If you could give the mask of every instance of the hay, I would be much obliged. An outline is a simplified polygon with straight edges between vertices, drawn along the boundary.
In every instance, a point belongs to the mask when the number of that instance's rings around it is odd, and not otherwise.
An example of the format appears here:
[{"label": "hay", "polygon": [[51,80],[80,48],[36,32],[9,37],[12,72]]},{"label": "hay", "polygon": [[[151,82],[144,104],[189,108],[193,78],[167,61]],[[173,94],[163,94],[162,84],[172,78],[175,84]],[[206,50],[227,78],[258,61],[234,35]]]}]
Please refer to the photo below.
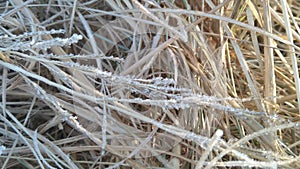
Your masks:
[{"label": "hay", "polygon": [[0,6],[0,58],[2,90],[0,122],[0,163],[3,168],[176,168],[242,168],[246,167],[267,168],[299,168],[299,107],[300,88],[298,71],[300,34],[298,1],[261,1],[255,0],[233,1],[152,1],[148,0],[116,1],[29,1],[13,0],[8,2],[2,2]]}]

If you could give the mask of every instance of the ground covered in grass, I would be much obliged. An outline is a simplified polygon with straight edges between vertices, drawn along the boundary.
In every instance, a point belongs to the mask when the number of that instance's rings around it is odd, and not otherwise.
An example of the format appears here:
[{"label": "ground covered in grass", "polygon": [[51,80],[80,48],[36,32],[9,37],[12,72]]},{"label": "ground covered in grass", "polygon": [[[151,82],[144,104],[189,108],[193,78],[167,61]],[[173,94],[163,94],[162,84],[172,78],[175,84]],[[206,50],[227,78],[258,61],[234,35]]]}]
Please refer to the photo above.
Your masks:
[{"label": "ground covered in grass", "polygon": [[300,45],[299,11],[300,2],[281,0],[177,0],[156,1],[152,0],[84,0],[72,0],[33,1],[11,0],[0,3],[0,67],[1,81],[0,146],[0,167],[5,168],[112,168],[129,169],[164,168],[175,169],[197,168],[300,168],[299,156],[300,144],[299,126],[300,122],[299,109],[300,89],[298,69]]}]

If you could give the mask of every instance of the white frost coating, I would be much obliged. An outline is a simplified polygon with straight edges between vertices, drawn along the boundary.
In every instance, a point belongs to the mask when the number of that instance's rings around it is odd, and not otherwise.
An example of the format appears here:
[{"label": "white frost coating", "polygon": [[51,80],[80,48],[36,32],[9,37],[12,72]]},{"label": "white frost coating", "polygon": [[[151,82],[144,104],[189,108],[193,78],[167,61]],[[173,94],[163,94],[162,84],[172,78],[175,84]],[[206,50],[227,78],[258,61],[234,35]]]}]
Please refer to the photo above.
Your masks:
[{"label": "white frost coating", "polygon": [[84,37],[82,35],[74,34],[71,37],[67,38],[55,38],[47,40],[44,40],[40,38],[40,37],[44,35],[61,34],[65,32],[65,31],[61,29],[59,30],[55,30],[53,29],[49,31],[25,32],[24,34],[18,35],[14,35],[8,36],[7,34],[0,36],[1,41],[0,42],[0,51],[19,51],[17,50],[26,51],[30,50],[33,48],[39,49],[46,50],[53,46],[68,46],[74,43],[76,43]]},{"label": "white frost coating", "polygon": [[72,38],[75,40],[73,41],[80,40],[84,37],[82,36],[83,35],[73,34]]},{"label": "white frost coating", "polygon": [[[76,43],[83,38],[82,35],[73,34],[70,38],[54,38],[50,40],[46,40],[37,42],[33,45],[31,46],[34,48],[46,50],[53,46],[67,46],[71,44]],[[30,48],[28,47],[26,46],[26,48]],[[25,42],[20,42],[23,43]]]},{"label": "white frost coating", "polygon": [[0,155],[2,155],[2,151],[6,149],[6,147],[2,145],[0,147]]},{"label": "white frost coating", "polygon": [[221,137],[222,137],[224,132],[223,131],[223,130],[218,129],[215,133],[216,136],[220,138]]}]

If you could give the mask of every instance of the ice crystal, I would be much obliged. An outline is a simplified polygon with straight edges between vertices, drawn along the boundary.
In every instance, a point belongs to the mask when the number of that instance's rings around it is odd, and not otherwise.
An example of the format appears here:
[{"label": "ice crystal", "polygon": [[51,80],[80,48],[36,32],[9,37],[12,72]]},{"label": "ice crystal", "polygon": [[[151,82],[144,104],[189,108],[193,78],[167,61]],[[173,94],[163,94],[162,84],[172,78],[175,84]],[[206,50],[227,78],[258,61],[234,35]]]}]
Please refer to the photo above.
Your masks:
[{"label": "ice crystal", "polygon": [[82,39],[82,35],[73,34],[70,38],[64,38],[66,39],[60,38],[55,38],[50,40],[46,40],[38,42],[32,45],[32,48],[36,48],[39,49],[46,50],[52,47],[53,46],[60,46],[60,47],[64,46],[68,46],[74,43],[76,43],[80,40]]},{"label": "ice crystal", "polygon": [[5,146],[1,145],[0,148],[0,155],[2,155],[3,150],[7,149],[6,148]]},{"label": "ice crystal", "polygon": [[6,35],[0,36],[0,51],[28,51],[32,49],[39,49],[46,50],[53,46],[67,46],[71,44],[76,43],[80,40],[82,39],[82,35],[73,34],[71,37],[67,38],[55,38],[47,40],[41,38],[44,35],[62,34],[66,31],[62,30],[63,29],[57,30],[51,29],[53,30],[47,31],[27,32],[23,34],[17,35],[12,35],[10,36]]}]

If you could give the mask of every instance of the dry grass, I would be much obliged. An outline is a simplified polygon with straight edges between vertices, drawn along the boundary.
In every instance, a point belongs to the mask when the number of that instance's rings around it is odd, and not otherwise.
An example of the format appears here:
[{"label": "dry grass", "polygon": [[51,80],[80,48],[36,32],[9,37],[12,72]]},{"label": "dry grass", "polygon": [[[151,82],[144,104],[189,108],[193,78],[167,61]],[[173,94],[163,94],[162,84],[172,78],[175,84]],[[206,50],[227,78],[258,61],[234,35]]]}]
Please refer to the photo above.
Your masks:
[{"label": "dry grass", "polygon": [[184,168],[300,168],[299,109],[300,89],[298,67],[300,47],[299,8],[300,2],[281,0],[246,0],[230,1],[205,0],[161,1],[144,0],[80,1],[32,1],[13,0],[0,3],[0,46],[1,86],[2,98],[0,120],[0,163],[3,168],[93,168],[166,168],[175,169]]}]

